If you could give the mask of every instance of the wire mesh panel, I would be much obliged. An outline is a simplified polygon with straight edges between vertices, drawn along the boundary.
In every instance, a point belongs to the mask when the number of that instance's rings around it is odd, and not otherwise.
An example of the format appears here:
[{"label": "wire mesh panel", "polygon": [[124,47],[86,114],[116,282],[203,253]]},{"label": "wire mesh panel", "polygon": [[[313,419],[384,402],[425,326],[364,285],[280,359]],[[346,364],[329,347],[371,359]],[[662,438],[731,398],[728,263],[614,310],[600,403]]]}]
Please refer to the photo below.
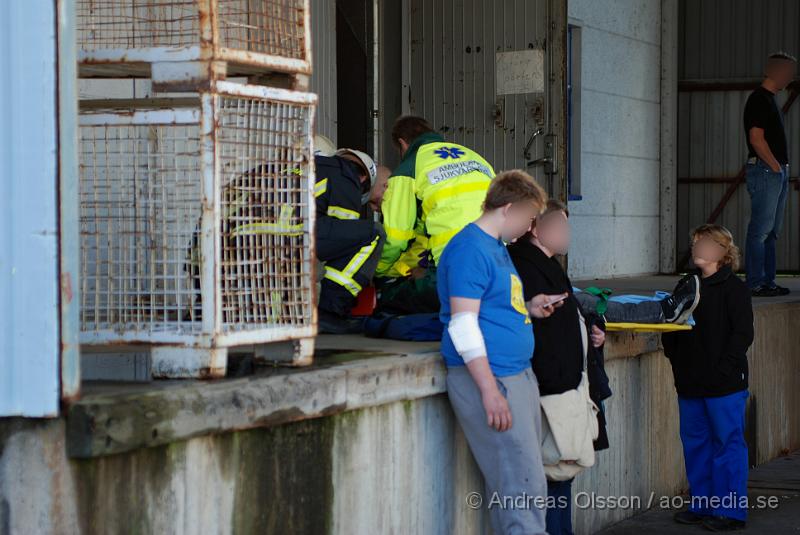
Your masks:
[{"label": "wire mesh panel", "polygon": [[[224,346],[292,338],[294,332],[312,336],[313,300],[312,272],[313,236],[311,138],[315,97],[310,94],[221,82],[222,92],[171,101],[178,107],[146,110],[82,110],[80,131],[81,275],[81,319],[83,343],[126,341],[190,343],[199,334]],[[246,342],[235,338],[243,330],[249,333]],[[209,135],[203,133],[203,125],[214,125]]]},{"label": "wire mesh panel", "polygon": [[81,322],[84,330],[164,331],[195,332],[201,326],[192,306],[198,297],[199,289],[193,284],[187,266],[187,256],[200,210],[200,185],[198,178],[199,149],[197,124],[169,124],[175,115],[160,114],[161,119],[141,113],[135,122],[155,120],[154,124],[84,124],[80,130],[80,193],[81,213],[82,291]]},{"label": "wire mesh panel", "polygon": [[306,39],[306,0],[220,0],[218,4],[217,18],[219,26],[220,46],[295,59],[305,59]]},{"label": "wire mesh panel", "polygon": [[222,286],[222,323],[226,330],[251,328],[263,325],[309,325],[311,316],[312,279],[309,240],[309,181],[302,178],[310,175],[310,144],[313,107],[309,105],[239,97],[220,97],[218,139],[222,168],[221,209],[224,215],[221,227],[221,252],[220,279]]},{"label": "wire mesh panel", "polygon": [[200,38],[200,13],[198,7],[198,0],[77,0],[76,5],[78,43],[82,50],[147,48],[156,47],[178,47],[199,44]]},{"label": "wire mesh panel", "polygon": [[[211,58],[235,63],[239,62],[255,67],[261,66],[291,72],[310,72],[309,11],[308,0],[76,0],[78,45],[81,63],[185,61]],[[172,49],[166,57],[153,49]],[[211,48],[211,54],[201,53],[200,48]]]}]

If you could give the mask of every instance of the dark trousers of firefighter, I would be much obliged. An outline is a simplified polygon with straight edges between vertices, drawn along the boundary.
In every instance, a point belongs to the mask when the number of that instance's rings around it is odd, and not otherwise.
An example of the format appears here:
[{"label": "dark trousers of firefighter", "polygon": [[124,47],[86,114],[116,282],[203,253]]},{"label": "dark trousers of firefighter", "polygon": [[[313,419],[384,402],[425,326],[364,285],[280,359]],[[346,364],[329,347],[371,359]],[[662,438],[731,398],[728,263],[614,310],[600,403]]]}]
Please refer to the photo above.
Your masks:
[{"label": "dark trousers of firefighter", "polygon": [[317,259],[325,263],[318,308],[325,311],[344,316],[349,314],[361,289],[370,284],[376,269],[386,237],[382,225],[367,220],[339,221],[325,237],[317,237],[316,246]]}]

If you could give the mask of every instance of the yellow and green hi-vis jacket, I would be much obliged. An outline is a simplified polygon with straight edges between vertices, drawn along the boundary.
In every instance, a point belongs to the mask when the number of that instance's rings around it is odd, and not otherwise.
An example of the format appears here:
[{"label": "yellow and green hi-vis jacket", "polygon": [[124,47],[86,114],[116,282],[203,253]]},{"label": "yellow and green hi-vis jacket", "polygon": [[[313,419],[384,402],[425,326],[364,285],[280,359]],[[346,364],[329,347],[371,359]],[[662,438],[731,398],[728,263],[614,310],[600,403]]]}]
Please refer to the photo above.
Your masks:
[{"label": "yellow and green hi-vis jacket", "polygon": [[377,270],[378,276],[393,276],[398,271],[394,265],[416,237],[415,229],[424,229],[435,264],[449,240],[465,226],[480,216],[483,202],[494,172],[490,164],[476,152],[457,144],[445,142],[438,133],[428,133],[420,136],[413,142],[390,178],[382,204],[383,220],[387,238]]}]

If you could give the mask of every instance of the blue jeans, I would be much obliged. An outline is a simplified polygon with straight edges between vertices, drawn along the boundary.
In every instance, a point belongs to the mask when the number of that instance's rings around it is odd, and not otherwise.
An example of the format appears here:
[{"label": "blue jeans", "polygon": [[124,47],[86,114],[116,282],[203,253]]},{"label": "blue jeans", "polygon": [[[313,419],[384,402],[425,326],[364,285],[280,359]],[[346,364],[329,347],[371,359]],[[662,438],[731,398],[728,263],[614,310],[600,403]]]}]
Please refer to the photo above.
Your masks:
[{"label": "blue jeans", "polygon": [[783,223],[788,185],[788,166],[783,166],[780,172],[773,172],[766,163],[759,160],[754,164],[746,164],[746,177],[747,189],[751,199],[751,214],[746,236],[745,264],[747,275],[747,284],[752,289],[762,286],[770,287],[775,285],[776,263],[776,243]]},{"label": "blue jeans", "polygon": [[[609,299],[604,317],[609,322],[658,323],[664,323],[664,315],[660,300],[655,298],[649,299],[643,296],[616,296]],[[573,293],[584,313],[591,313],[596,312],[596,307],[601,298],[583,291]],[[628,298],[623,302],[619,301],[620,297]],[[665,297],[669,295],[665,293]]]},{"label": "blue jeans", "polygon": [[548,507],[546,515],[546,530],[549,535],[574,535],[571,522],[572,510],[571,504],[572,500],[572,485],[574,478],[566,481],[547,481],[548,501]]},{"label": "blue jeans", "polygon": [[745,405],[749,392],[744,390],[726,396],[698,398],[679,397],[680,435],[683,446],[685,466],[691,494],[690,511],[700,515],[722,516],[745,521],[747,517],[748,448],[744,438],[744,421]]}]

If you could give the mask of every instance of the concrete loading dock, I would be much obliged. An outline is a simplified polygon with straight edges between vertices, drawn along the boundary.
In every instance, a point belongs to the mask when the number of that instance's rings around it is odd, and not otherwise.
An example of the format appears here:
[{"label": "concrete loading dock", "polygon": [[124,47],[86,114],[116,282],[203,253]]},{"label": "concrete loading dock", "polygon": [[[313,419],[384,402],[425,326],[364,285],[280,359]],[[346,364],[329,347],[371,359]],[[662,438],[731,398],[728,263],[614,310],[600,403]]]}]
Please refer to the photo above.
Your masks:
[{"label": "concrete loading dock", "polygon": [[[37,275],[9,304],[2,324],[27,328],[9,331],[7,351],[0,351],[5,388],[0,387],[1,413],[52,418],[0,418],[0,532],[85,533],[126,532],[488,533],[484,510],[471,510],[464,497],[482,490],[482,481],[444,395],[444,371],[436,344],[404,343],[347,336],[316,338],[315,364],[303,369],[253,367],[248,358],[231,352],[231,376],[215,381],[150,381],[150,362],[133,354],[121,359],[134,383],[93,381],[102,363],[86,352],[80,362],[74,329],[77,312],[69,276],[78,273],[78,256],[56,254],[76,245],[65,226],[78,215],[52,203],[59,196],[52,192],[24,203],[14,196],[8,213],[27,216],[43,210],[54,217],[28,222],[36,241],[14,243],[16,253],[48,240],[48,256],[33,264],[48,273],[21,270],[14,276]],[[724,91],[750,87],[768,46],[797,49],[797,29],[766,30],[795,18],[795,2],[774,1],[775,12],[790,13],[783,21],[752,15],[749,2],[627,1],[608,4],[593,1],[383,0],[310,0],[314,66],[310,90],[320,95],[316,130],[345,145],[362,139],[387,165],[397,163],[386,133],[393,118],[404,111],[428,115],[448,139],[477,148],[500,169],[528,165],[554,196],[568,200],[575,239],[568,265],[572,278],[616,277],[576,284],[609,286],[624,294],[671,288],[676,277],[641,273],[673,273],[679,265],[687,230],[715,212],[741,243],[746,211],[735,187],[725,210],[715,210],[743,162],[736,104]],[[606,362],[615,395],[607,403],[611,449],[599,454],[596,466],[579,477],[575,491],[629,500],[616,506],[575,510],[576,533],[591,533],[642,511],[650,496],[672,496],[686,490],[672,377],[655,334],[609,334]],[[747,423],[751,465],[759,465],[800,448],[800,353],[800,282],[781,278],[793,295],[755,301],[756,341],[750,351],[751,387]],[[31,135],[30,117],[10,114],[9,128],[27,149],[42,149],[15,170],[33,184],[57,186],[41,161],[68,168],[69,125],[59,120],[61,135]],[[529,61],[543,63],[542,77],[496,86],[497,66],[511,71]],[[36,36],[19,28],[9,28],[10,44],[42,36],[41,50],[68,51],[70,34]],[[795,205],[781,247],[781,268],[792,270],[798,261]],[[62,114],[77,97],[65,82],[75,64],[58,58]],[[146,80],[125,81],[110,88],[119,95],[156,97]],[[363,48],[362,72],[344,70],[336,52]],[[45,103],[55,99],[29,95],[49,81],[21,76],[15,92]],[[754,54],[738,66],[739,51],[726,48],[728,35]],[[710,42],[717,48],[699,65],[686,63]],[[44,1],[35,25],[56,28]],[[88,85],[79,87],[82,97],[107,97]],[[369,105],[347,114],[356,98]],[[732,80],[739,66],[745,82]],[[789,128],[798,129],[796,107]],[[699,21],[717,27],[706,33]],[[345,81],[354,76],[358,92]]]},{"label": "concrete loading dock", "polygon": [[[133,524],[145,532],[270,532],[275,530],[316,533],[482,533],[486,522],[481,511],[467,508],[465,495],[482,491],[481,479],[444,394],[444,371],[436,344],[374,340],[348,336],[320,336],[314,367],[303,369],[258,369],[254,375],[213,382],[175,381],[122,385],[86,384],[84,397],[59,419],[47,422],[5,421],[2,444],[0,497],[11,507],[10,526],[40,526],[40,532],[109,532]],[[598,455],[597,465],[579,476],[575,491],[628,500],[629,506],[576,510],[576,533],[589,533],[643,511],[651,494],[670,497],[686,490],[677,427],[677,408],[670,370],[655,334],[609,334],[606,359],[614,395],[607,404],[611,449]],[[800,299],[793,297],[756,301],[756,340],[751,351],[751,396],[747,413],[751,464],[761,464],[800,447],[800,378],[793,372],[800,363],[795,349],[800,341]],[[674,277],[647,277],[586,282],[644,293],[671,286]],[[790,280],[793,289],[800,291],[800,282]]]}]

